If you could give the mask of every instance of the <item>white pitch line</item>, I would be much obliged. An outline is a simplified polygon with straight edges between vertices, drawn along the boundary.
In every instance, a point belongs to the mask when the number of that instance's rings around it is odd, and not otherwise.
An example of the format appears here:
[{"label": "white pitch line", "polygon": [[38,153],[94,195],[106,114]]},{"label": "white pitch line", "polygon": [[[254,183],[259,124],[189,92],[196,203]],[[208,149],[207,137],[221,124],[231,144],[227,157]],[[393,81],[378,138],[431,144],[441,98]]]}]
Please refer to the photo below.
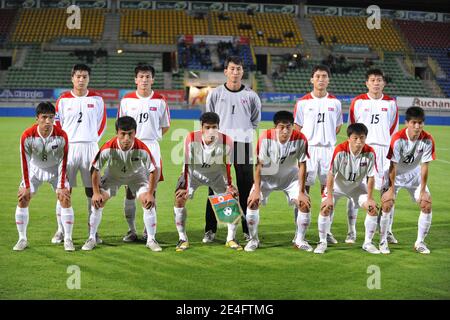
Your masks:
[{"label": "white pitch line", "polygon": [[450,164],[450,162],[445,160],[439,159],[435,159],[438,161],[443,162],[449,164]]}]

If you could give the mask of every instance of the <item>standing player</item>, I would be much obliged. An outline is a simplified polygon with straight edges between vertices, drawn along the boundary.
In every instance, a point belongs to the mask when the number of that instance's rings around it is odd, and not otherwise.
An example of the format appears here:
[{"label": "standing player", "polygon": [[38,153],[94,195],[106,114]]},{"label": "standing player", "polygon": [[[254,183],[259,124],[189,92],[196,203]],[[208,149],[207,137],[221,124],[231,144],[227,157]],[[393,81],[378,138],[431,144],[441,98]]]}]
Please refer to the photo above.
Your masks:
[{"label": "standing player", "polygon": [[[294,118],[292,112],[280,111],[275,114],[273,120],[276,128],[267,130],[260,136],[257,147],[258,158],[255,171],[255,181],[250,195],[248,199],[247,215],[246,217],[251,239],[245,247],[245,251],[255,251],[259,246],[258,230],[259,218],[259,202],[265,204],[270,193],[275,190],[281,190],[286,194],[289,204],[294,205],[297,218],[297,228],[295,244],[298,249],[308,251],[313,250],[304,238],[311,219],[309,196],[305,192],[306,168],[306,161],[308,154],[308,143],[306,137],[300,132],[294,129]],[[300,210],[300,214],[296,213]]]},{"label": "standing player", "polygon": [[[90,165],[95,156],[98,151],[98,143],[106,128],[106,108],[102,97],[87,88],[89,83],[91,70],[87,65],[81,64],[75,64],[72,69],[72,76],[73,90],[65,92],[58,99],[56,105],[56,125],[61,128],[67,133],[70,144],[67,167],[68,179],[72,188],[77,185],[76,180],[78,171],[80,171],[81,177],[85,190],[88,206],[88,215],[91,216],[91,198],[93,194],[90,173]],[[64,237],[60,217],[60,203],[57,201],[56,212],[57,210],[58,229],[53,238],[52,243],[60,243]],[[101,242],[100,238],[96,239]]]},{"label": "standing player", "polygon": [[[135,137],[137,124],[133,118],[127,116],[116,119],[116,136],[104,144],[93,160],[91,169],[92,175],[93,196],[92,199],[92,214],[90,218],[90,232],[89,237],[82,248],[82,250],[92,250],[97,244],[96,238],[97,230],[102,218],[103,209],[106,203],[111,197],[115,196],[119,188],[123,185],[127,185],[130,190],[141,202],[144,211],[143,216],[144,223],[148,231],[148,238],[146,246],[153,251],[161,251],[161,248],[155,239],[156,223],[157,219],[156,215],[154,193],[156,182],[155,168],[153,158],[149,150],[144,143]],[[105,168],[105,174],[100,178],[100,172],[102,168]]]},{"label": "standing player", "polygon": [[[383,184],[383,178],[385,173],[389,167],[389,162],[386,157],[389,149],[389,145],[392,136],[398,129],[399,124],[398,113],[398,108],[394,99],[384,94],[383,90],[386,84],[383,72],[378,69],[369,69],[366,74],[366,85],[369,91],[356,97],[352,100],[349,112],[349,124],[356,123],[364,123],[368,129],[368,134],[366,143],[373,147],[377,156],[377,166],[378,172],[375,176],[375,189],[380,190]],[[354,208],[354,204],[348,200],[348,222],[349,228],[346,243],[354,243],[356,239],[356,230],[355,226],[358,211]],[[398,243],[392,232],[393,214],[393,210],[390,218],[388,234],[388,241],[391,243]]]},{"label": "standing player", "polygon": [[[151,65],[138,65],[135,69],[135,77],[136,91],[126,94],[121,101],[117,117],[130,116],[136,120],[137,124],[137,128],[136,137],[146,144],[154,158],[158,170],[157,177],[157,181],[163,181],[161,154],[159,142],[164,134],[169,130],[170,124],[170,117],[169,108],[165,100],[165,98],[151,89],[154,82],[155,70]],[[130,229],[123,239],[124,242],[132,242],[137,240],[135,221],[135,214],[136,210],[135,197],[126,187],[126,196],[124,200],[124,213]],[[146,231],[144,231],[144,240],[146,237]]]},{"label": "standing player", "polygon": [[[309,157],[306,165],[307,169],[306,190],[309,193],[310,188],[315,182],[317,176],[321,185],[320,191],[322,195],[325,188],[329,166],[333,154],[333,150],[336,143],[336,137],[340,130],[343,122],[342,110],[340,101],[334,96],[327,92],[331,74],[329,68],[323,65],[318,65],[313,68],[310,81],[313,85],[313,91],[302,97],[296,104],[294,110],[295,124],[295,128],[303,133],[308,140],[308,148]],[[327,236],[328,243],[336,244],[337,242],[331,232]],[[334,219],[331,215],[330,220]]]},{"label": "standing player", "polygon": [[327,241],[326,236],[329,231],[331,223],[330,216],[339,198],[344,197],[351,199],[356,205],[356,209],[360,206],[367,210],[367,214],[365,222],[365,240],[362,248],[368,252],[374,254],[378,254],[381,252],[373,245],[372,240],[377,227],[377,205],[373,198],[374,180],[374,176],[376,173],[376,156],[373,148],[365,143],[368,131],[366,125],[359,123],[355,123],[350,125],[347,129],[348,140],[336,146],[331,163],[327,179],[327,185],[323,196],[320,215],[319,214],[318,225],[320,241],[313,253],[323,254],[327,248]]},{"label": "standing player", "polygon": [[[218,114],[221,120],[221,132],[229,136],[234,142],[234,159],[233,159],[236,175],[237,185],[240,196],[239,201],[242,208],[247,207],[247,201],[253,182],[253,167],[252,152],[253,130],[258,127],[261,117],[261,101],[256,93],[242,84],[242,78],[244,74],[244,67],[242,59],[237,56],[229,56],[225,61],[224,68],[224,73],[227,79],[226,83],[218,87],[211,91],[207,98],[206,107],[206,112],[214,112]],[[210,204],[207,200],[206,216],[205,235],[203,239],[203,243],[209,243],[214,240],[217,227],[217,222]],[[244,217],[242,217],[242,226],[245,238],[249,241],[248,229],[245,218],[246,210],[244,209]],[[208,194],[213,194],[211,187]]]},{"label": "standing player", "polygon": [[[218,132],[219,126],[219,117],[216,113],[210,112],[206,112],[200,117],[201,127],[201,131],[195,131],[190,133],[185,140],[184,150],[185,158],[183,172],[179,179],[175,193],[175,200],[174,213],[176,226],[179,236],[179,240],[176,247],[176,251],[183,251],[189,248],[189,243],[185,228],[187,212],[185,206],[187,200],[192,198],[197,188],[203,185],[207,186],[212,189],[215,194],[229,192],[237,197],[237,191],[232,184],[230,169],[230,162],[233,150],[233,141],[227,136]],[[235,238],[237,225],[228,222],[228,232],[226,246],[236,250],[243,250]]]},{"label": "standing player", "polygon": [[67,252],[75,250],[72,240],[72,234],[74,219],[74,215],[66,173],[68,150],[68,141],[67,134],[62,130],[54,125],[55,111],[55,107],[49,102],[40,102],[36,109],[36,124],[24,131],[22,135],[20,148],[22,171],[22,181],[19,188],[18,197],[18,204],[15,215],[16,223],[19,234],[19,240],[12,250],[19,251],[24,250],[28,245],[27,236],[26,232],[29,219],[29,204],[32,196],[36,194],[39,187],[42,183],[46,182],[50,183],[56,193],[59,202],[61,206],[61,221],[64,234],[64,248]]},{"label": "standing player", "polygon": [[425,114],[423,109],[419,107],[409,107],[406,112],[406,128],[396,133],[392,139],[387,157],[390,161],[388,184],[386,186],[387,191],[382,196],[382,217],[380,225],[381,236],[381,240],[387,251],[389,251],[387,241],[387,225],[388,221],[386,216],[392,214],[395,199],[399,189],[403,188],[407,189],[411,196],[419,205],[421,210],[418,222],[418,235],[414,247],[417,252],[424,254],[429,254],[430,252],[424,241],[430,229],[432,217],[432,204],[431,195],[427,185],[429,166],[429,162],[436,159],[435,154],[435,146],[433,138],[430,134],[423,130],[425,118]]}]

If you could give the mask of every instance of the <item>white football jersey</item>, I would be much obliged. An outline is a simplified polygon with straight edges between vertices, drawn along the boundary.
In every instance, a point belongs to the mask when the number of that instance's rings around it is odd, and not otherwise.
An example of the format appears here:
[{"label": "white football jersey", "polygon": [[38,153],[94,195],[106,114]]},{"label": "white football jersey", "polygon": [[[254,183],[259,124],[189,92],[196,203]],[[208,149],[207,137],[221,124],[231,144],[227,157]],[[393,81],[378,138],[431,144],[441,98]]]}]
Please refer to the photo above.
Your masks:
[{"label": "white football jersey", "polygon": [[92,91],[88,91],[86,95],[81,97],[75,96],[72,91],[67,91],[60,96],[56,103],[56,125],[63,129],[67,134],[70,143],[83,142],[98,142],[106,129],[106,108],[102,97],[98,94]]},{"label": "white football jersey", "polygon": [[222,172],[229,186],[232,183],[230,170],[233,148],[233,141],[227,136],[221,133],[218,134],[218,138],[214,143],[207,145],[204,143],[201,131],[193,131],[186,137],[184,146],[185,156],[185,161],[183,171],[185,180],[186,182],[189,176],[194,176],[200,180],[211,180],[217,177],[217,172]]},{"label": "white football jersey", "polygon": [[257,148],[258,161],[262,164],[262,170],[261,174],[263,179],[270,178],[270,176],[281,180],[285,179],[289,181],[297,175],[298,175],[298,166],[300,162],[305,162],[308,156],[308,143],[306,137],[300,132],[296,130],[293,130],[291,137],[285,144],[281,144],[278,139],[276,129],[270,129],[263,132],[258,141]]},{"label": "white football jersey", "polygon": [[393,136],[387,157],[389,159],[393,162],[397,163],[397,174],[399,175],[413,171],[423,163],[429,162],[436,159],[435,152],[435,145],[433,137],[428,133],[423,130],[418,139],[414,141],[410,140],[407,133],[407,128],[404,128]]},{"label": "white football jersey", "polygon": [[389,143],[393,134],[398,131],[399,121],[398,108],[394,99],[384,94],[380,99],[373,99],[367,94],[363,94],[356,97],[352,100],[349,112],[349,124],[358,123],[363,123],[368,129],[368,135],[366,141],[366,143],[370,145],[375,144],[385,146],[389,146]]},{"label": "white football jersey", "polygon": [[335,178],[335,184],[342,190],[350,191],[357,187],[364,182],[367,177],[373,177],[376,172],[376,156],[373,148],[366,144],[358,155],[355,156],[350,149],[349,142],[348,140],[336,146],[331,163],[330,169]]},{"label": "white football jersey", "polygon": [[137,175],[144,175],[148,176],[150,172],[155,171],[155,164],[152,156],[148,148],[143,142],[136,138],[133,145],[129,150],[125,151],[121,149],[117,137],[114,137],[103,145],[90,166],[100,171],[103,168],[105,168],[105,174],[117,180],[122,181],[132,178]]},{"label": "white football jersey", "polygon": [[329,146],[333,147],[336,143],[336,128],[343,123],[342,107],[340,101],[334,96],[328,93],[325,97],[319,98],[315,97],[312,93],[308,93],[297,101],[294,110],[294,120],[296,124],[302,127],[301,131],[307,138],[309,145],[314,146]]},{"label": "white football jersey", "polygon": [[61,129],[54,125],[52,132],[47,138],[44,138],[40,135],[37,124],[36,124],[24,131],[21,137],[20,148],[22,175],[26,188],[30,188],[30,165],[42,169],[58,168],[58,188],[64,188],[66,181],[68,148],[69,144],[67,134]]},{"label": "white football jersey", "polygon": [[159,140],[162,138],[162,128],[170,127],[170,115],[169,108],[165,99],[163,96],[153,91],[149,97],[140,97],[136,91],[127,94],[122,98],[118,112],[118,117],[127,116],[133,117],[137,123],[136,137],[145,142]]}]

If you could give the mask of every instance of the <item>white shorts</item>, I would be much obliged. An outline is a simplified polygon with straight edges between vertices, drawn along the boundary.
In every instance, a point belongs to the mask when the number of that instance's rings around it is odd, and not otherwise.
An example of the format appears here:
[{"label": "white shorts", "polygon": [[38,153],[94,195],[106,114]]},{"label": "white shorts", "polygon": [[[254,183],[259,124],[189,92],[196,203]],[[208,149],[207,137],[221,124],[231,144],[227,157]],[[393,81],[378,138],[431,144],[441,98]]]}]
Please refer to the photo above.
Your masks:
[{"label": "white shorts", "polygon": [[[397,175],[395,182],[395,197],[397,197],[399,190],[403,188],[408,191],[413,202],[419,202],[421,186],[421,179],[420,170],[415,170],[414,172],[410,172],[402,175]],[[431,193],[426,185],[425,190],[429,195]]]},{"label": "white shorts", "polygon": [[[269,181],[265,179],[261,179],[261,204],[266,206],[270,193],[273,191],[283,191],[285,194],[289,205],[291,206],[295,205],[295,201],[298,199],[299,191],[299,183],[297,179],[293,179],[289,182],[283,184],[277,183],[274,181]],[[251,193],[254,189],[254,184],[250,192]]]},{"label": "white shorts", "polygon": [[224,177],[222,173],[220,173],[213,177],[207,179],[202,179],[196,176],[189,175],[188,180],[188,185],[187,187],[189,198],[192,199],[197,188],[201,186],[208,186],[213,190],[215,194],[222,193],[226,192],[227,188],[227,182]]},{"label": "white shorts", "polygon": [[[36,167],[30,164],[29,171],[30,191],[32,195],[36,194],[39,186],[45,182],[48,182],[52,187],[55,192],[58,187],[58,167],[55,167],[43,169]],[[66,179],[64,187],[69,189],[70,187],[68,180]],[[21,188],[25,188],[25,181],[22,180],[19,187]]]},{"label": "white shorts", "polygon": [[160,147],[159,143],[157,140],[151,141],[147,140],[143,140],[143,141],[149,149],[152,155],[155,162],[155,166],[159,169],[160,176],[158,178],[157,176],[157,181],[164,181],[164,178],[162,168],[162,161]]},{"label": "white shorts", "polygon": [[385,183],[386,175],[388,173],[390,164],[390,160],[386,158],[389,150],[389,146],[385,146],[379,145],[373,144],[375,145],[369,145],[374,149],[376,156],[376,161],[377,171],[375,174],[375,189],[380,190],[381,190]]},{"label": "white shorts", "polygon": [[70,143],[69,146],[68,159],[67,166],[68,178],[71,186],[76,188],[77,184],[77,179],[76,179],[78,171],[80,171],[81,177],[84,187],[88,188],[92,188],[92,183],[90,171],[90,166],[96,155],[99,150],[98,144],[94,142],[89,142],[85,143]]},{"label": "white shorts", "polygon": [[308,146],[308,151],[309,157],[306,162],[307,173],[306,184],[308,186],[312,186],[315,182],[317,176],[321,184],[322,185],[326,185],[326,181],[329,170],[334,148],[330,146]]},{"label": "white shorts", "polygon": [[[353,201],[355,210],[362,206],[368,200],[367,191],[367,185],[362,182],[359,186],[351,190],[346,190],[341,188],[335,184],[334,188],[333,197],[333,202],[335,206],[340,198],[345,197]],[[327,194],[327,189],[326,187],[322,196],[322,202],[326,200]]]},{"label": "white shorts", "polygon": [[118,179],[109,175],[108,173],[104,173],[106,174],[101,178],[100,189],[105,192],[110,196],[108,197],[114,197],[119,189],[123,185],[127,185],[130,191],[134,194],[137,199],[141,194],[149,191],[149,176],[145,174],[141,174],[121,179]]}]

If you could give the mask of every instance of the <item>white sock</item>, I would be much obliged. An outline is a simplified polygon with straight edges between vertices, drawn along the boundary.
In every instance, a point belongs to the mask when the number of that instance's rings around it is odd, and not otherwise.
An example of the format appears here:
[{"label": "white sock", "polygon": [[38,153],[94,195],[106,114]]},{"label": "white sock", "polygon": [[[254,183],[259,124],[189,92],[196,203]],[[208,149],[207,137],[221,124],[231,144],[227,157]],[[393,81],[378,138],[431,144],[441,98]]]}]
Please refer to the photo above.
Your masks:
[{"label": "white sock", "polygon": [[237,224],[229,223],[227,223],[228,231],[227,238],[227,242],[235,239],[237,227]]},{"label": "white sock", "polygon": [[356,235],[356,224],[358,212],[358,209],[355,209],[352,201],[348,200],[347,203],[348,224],[348,233],[351,233]]},{"label": "white sock", "polygon": [[246,218],[249,234],[252,240],[259,240],[258,237],[259,214],[259,209],[253,210],[247,207],[247,211]]},{"label": "white sock", "polygon": [[300,211],[299,210],[296,223],[297,227],[296,232],[297,236],[296,237],[296,244],[300,244],[301,241],[305,241],[305,236],[311,220],[311,214],[310,212],[304,213]]},{"label": "white sock", "polygon": [[56,213],[57,223],[58,227],[57,232],[64,232],[63,223],[62,225],[61,216],[61,208],[62,208],[59,200],[57,200],[56,205]]},{"label": "white sock", "polygon": [[390,212],[386,212],[382,211],[382,214],[380,218],[380,243],[385,242],[387,239],[387,235],[389,226],[390,218]]},{"label": "white sock", "polygon": [[319,213],[318,222],[318,226],[320,242],[327,242],[326,237],[327,239],[327,235],[330,231],[330,216],[324,216],[320,214]]},{"label": "white sock", "polygon": [[135,199],[130,200],[130,199],[125,198],[124,201],[124,214],[127,221],[129,227],[129,231],[136,233],[135,216],[136,212],[136,208]]},{"label": "white sock", "polygon": [[185,208],[180,208],[174,207],[174,212],[176,227],[179,234],[179,239],[184,241],[188,241],[187,235],[185,229],[185,225],[187,216],[187,212]]},{"label": "white sock", "polygon": [[330,220],[329,228],[327,232],[329,234],[331,234],[331,228],[333,223],[334,215],[334,211],[332,211],[329,216]]},{"label": "white sock", "polygon": [[17,205],[15,215],[16,224],[19,235],[19,240],[23,239],[27,241],[27,234],[26,236],[27,227],[29,220],[29,212],[28,207],[26,208],[21,208]]},{"label": "white sock", "polygon": [[377,226],[377,221],[378,217],[376,216],[371,216],[368,214],[367,213],[365,220],[365,239],[364,243],[371,243],[375,233]]},{"label": "white sock", "polygon": [[428,214],[425,213],[421,211],[418,222],[418,231],[417,242],[423,242],[429,231],[431,225],[432,217],[432,211]]},{"label": "white sock", "polygon": [[394,219],[395,206],[393,206],[390,213],[390,217],[388,230],[389,233],[392,233],[393,217]]},{"label": "white sock", "polygon": [[148,239],[147,241],[156,239],[155,238],[157,222],[157,217],[155,207],[150,208],[152,209],[144,209],[144,213],[143,216],[144,222],[147,232]]},{"label": "white sock", "polygon": [[64,237],[65,241],[67,239],[71,240],[72,239],[72,235],[74,220],[74,212],[72,207],[68,207],[70,208],[61,208],[61,220],[63,225],[64,231]]},{"label": "white sock", "polygon": [[103,208],[95,209],[93,206],[92,209],[92,214],[90,215],[89,224],[90,228],[89,237],[92,239],[96,239],[96,235],[99,225],[101,221],[102,217]]}]

